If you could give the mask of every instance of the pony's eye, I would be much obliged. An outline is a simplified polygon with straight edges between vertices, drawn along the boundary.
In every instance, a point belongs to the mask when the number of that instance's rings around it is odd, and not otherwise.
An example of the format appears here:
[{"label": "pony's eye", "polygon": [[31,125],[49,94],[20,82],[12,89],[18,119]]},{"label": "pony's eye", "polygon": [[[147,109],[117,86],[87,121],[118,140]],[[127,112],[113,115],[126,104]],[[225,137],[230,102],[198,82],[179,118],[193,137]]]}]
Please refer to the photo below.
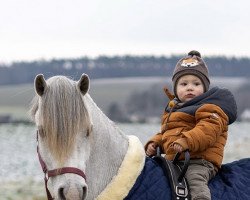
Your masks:
[{"label": "pony's eye", "polygon": [[92,131],[93,127],[93,125],[91,125],[87,130],[87,135],[86,136],[88,137]]},{"label": "pony's eye", "polygon": [[39,128],[38,130],[38,134],[41,135],[39,136],[43,138],[45,135],[44,130],[41,128]]}]

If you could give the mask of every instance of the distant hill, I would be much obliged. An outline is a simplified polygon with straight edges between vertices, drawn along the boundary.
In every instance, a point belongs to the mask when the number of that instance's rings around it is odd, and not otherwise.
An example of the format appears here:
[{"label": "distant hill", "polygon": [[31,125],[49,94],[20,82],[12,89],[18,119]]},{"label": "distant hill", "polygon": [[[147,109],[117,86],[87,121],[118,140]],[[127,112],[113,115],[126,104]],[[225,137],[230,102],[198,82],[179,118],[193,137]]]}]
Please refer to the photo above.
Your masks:
[{"label": "distant hill", "polygon": [[[138,77],[103,79],[90,79],[90,89],[89,93],[98,106],[114,121],[127,122],[154,122],[159,121],[164,108],[167,104],[168,100],[163,91],[163,87],[167,85],[171,90],[171,77],[164,77]],[[0,117],[12,117],[14,120],[27,119],[27,115],[29,104],[34,94],[33,84],[16,85],[0,86]],[[250,81],[246,78],[220,77],[211,77],[211,87],[216,86],[225,87],[231,90],[235,96],[237,102],[239,121],[241,115],[246,109],[250,109]],[[74,77],[77,79],[80,77]]]},{"label": "distant hill", "polygon": [[[92,79],[122,77],[139,77],[156,76],[169,77],[171,76],[176,63],[184,55],[175,55],[167,57],[161,56],[162,57],[150,56],[112,56],[114,57],[101,56],[94,59],[86,57],[71,59],[38,60],[31,62],[15,62],[9,65],[0,64],[0,85],[10,85],[17,84],[32,83],[36,74],[43,73],[47,77],[59,74],[69,76],[76,79],[83,73],[88,74]],[[250,77],[250,58],[241,58],[220,56],[216,57],[203,57],[209,67],[210,74],[211,76],[232,77]]]}]

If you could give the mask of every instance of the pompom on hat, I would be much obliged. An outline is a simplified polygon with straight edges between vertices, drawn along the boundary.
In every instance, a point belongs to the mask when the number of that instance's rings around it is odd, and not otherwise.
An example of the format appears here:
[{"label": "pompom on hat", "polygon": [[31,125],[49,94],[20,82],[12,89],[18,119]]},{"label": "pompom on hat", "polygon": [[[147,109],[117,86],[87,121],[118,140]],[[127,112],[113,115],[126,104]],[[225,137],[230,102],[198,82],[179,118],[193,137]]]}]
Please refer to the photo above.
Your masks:
[{"label": "pompom on hat", "polygon": [[210,83],[209,76],[208,68],[207,68],[206,64],[201,57],[201,54],[197,51],[193,50],[188,53],[188,56],[187,56],[183,58],[178,61],[174,70],[172,78],[173,84],[173,88],[175,96],[178,98],[176,90],[176,85],[178,81],[178,79],[184,75],[194,75],[201,79],[202,82],[204,87],[204,92],[208,91]]}]

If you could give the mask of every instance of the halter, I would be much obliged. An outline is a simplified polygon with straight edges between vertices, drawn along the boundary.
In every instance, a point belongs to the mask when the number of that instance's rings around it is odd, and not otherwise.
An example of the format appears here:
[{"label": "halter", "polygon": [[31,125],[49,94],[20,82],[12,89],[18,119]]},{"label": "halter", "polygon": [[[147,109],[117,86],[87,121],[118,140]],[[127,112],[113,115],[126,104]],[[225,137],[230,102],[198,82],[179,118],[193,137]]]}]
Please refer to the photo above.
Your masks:
[{"label": "halter", "polygon": [[46,165],[41,156],[39,150],[39,143],[38,136],[39,130],[37,130],[37,152],[40,164],[44,173],[45,189],[46,189],[47,197],[48,200],[53,200],[52,196],[48,188],[48,184],[47,184],[50,177],[54,177],[55,176],[64,174],[69,173],[77,174],[78,175],[82,177],[86,180],[86,176],[84,172],[81,170],[77,168],[73,167],[64,167],[51,170],[48,170]]}]

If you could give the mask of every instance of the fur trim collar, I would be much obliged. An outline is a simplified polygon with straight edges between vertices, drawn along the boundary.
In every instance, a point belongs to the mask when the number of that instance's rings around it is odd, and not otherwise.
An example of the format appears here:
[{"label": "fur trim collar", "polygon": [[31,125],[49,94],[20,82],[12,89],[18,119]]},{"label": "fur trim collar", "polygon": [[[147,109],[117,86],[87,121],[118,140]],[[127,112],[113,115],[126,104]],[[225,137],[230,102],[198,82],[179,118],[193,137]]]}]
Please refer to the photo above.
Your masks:
[{"label": "fur trim collar", "polygon": [[121,165],[116,176],[113,177],[111,181],[104,190],[100,193],[96,199],[97,200],[108,200],[112,199],[119,200],[123,200],[128,194],[131,189],[135,183],[143,168],[145,163],[145,152],[143,146],[139,140],[136,136],[129,136],[129,144],[127,152]]}]

